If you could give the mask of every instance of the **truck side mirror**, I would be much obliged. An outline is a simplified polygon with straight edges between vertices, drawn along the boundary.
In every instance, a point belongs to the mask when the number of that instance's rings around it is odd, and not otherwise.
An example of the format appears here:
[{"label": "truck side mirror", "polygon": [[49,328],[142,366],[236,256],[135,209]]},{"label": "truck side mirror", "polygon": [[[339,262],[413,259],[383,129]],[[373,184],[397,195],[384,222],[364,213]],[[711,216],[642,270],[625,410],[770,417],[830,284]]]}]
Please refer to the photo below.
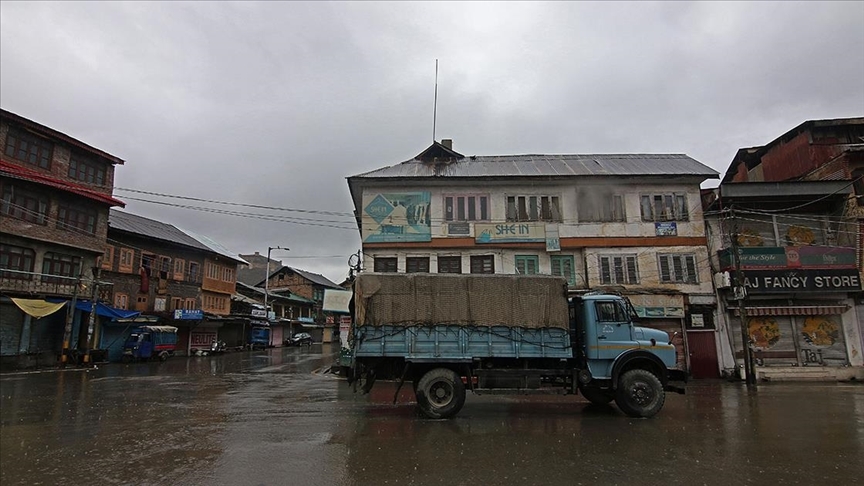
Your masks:
[{"label": "truck side mirror", "polygon": [[679,334],[680,336],[680,332],[676,331],[670,336],[670,339],[668,343],[668,344],[672,345],[674,340]]}]

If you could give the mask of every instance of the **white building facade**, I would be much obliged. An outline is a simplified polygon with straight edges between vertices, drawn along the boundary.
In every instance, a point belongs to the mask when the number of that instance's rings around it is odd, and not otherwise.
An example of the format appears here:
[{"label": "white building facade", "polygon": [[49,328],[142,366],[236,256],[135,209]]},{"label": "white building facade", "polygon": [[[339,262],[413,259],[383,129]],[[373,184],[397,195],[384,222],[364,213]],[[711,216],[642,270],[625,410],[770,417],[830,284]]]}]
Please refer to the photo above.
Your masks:
[{"label": "white building facade", "polygon": [[[434,144],[412,160],[348,178],[363,243],[363,271],[394,272],[533,274],[561,275],[567,279],[572,290],[613,290],[628,296],[642,319],[641,325],[678,333],[679,365],[697,376],[719,377],[715,292],[713,288],[699,186],[705,179],[718,177],[718,173],[686,155],[564,155],[462,156],[446,141]],[[690,356],[692,349],[710,348],[708,363],[700,362],[702,355]]]}]

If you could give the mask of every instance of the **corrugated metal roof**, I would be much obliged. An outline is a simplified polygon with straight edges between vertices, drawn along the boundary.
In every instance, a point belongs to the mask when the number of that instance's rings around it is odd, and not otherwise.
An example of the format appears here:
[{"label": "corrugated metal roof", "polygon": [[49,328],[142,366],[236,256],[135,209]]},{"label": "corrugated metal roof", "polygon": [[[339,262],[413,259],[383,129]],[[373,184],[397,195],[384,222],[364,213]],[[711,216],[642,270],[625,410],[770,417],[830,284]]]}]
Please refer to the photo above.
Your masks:
[{"label": "corrugated metal roof", "polygon": [[339,285],[331,281],[322,275],[291,267],[287,267],[314,283],[327,287],[341,289]]},{"label": "corrugated metal roof", "polygon": [[206,251],[210,251],[210,249],[195,239],[172,225],[136,215],[113,209],[111,209],[109,215],[109,228],[136,234],[169,242],[183,245]]},{"label": "corrugated metal roof", "polygon": [[244,264],[248,264],[245,260],[234,254],[208,237],[180,229],[172,225],[140,216],[113,209],[109,213],[109,228],[183,245],[204,251],[221,255]]},{"label": "corrugated metal roof", "polygon": [[684,154],[585,154],[541,155],[476,156],[466,157],[447,164],[434,164],[414,159],[399,164],[352,176],[352,178],[454,177],[547,177],[570,176],[661,176],[688,175],[715,178],[720,175],[717,171]]},{"label": "corrugated metal roof", "polygon": [[10,161],[7,161],[0,158],[0,172],[3,176],[27,181],[48,186],[75,194],[103,203],[115,206],[125,206],[124,202],[114,198],[109,194],[101,193],[79,184],[54,178],[34,170],[28,169]]}]

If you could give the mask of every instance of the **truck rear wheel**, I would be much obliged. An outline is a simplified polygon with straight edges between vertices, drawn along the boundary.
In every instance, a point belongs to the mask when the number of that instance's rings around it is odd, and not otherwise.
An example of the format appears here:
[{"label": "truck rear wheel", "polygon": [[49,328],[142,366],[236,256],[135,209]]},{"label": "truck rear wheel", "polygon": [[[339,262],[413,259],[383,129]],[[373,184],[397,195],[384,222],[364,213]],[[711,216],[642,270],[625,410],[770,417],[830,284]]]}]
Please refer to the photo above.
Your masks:
[{"label": "truck rear wheel", "polygon": [[600,405],[605,405],[610,403],[615,398],[615,394],[612,390],[602,389],[598,387],[588,386],[583,386],[578,389],[583,396],[583,397],[593,404]]},{"label": "truck rear wheel", "polygon": [[665,401],[665,394],[661,381],[652,373],[643,369],[633,369],[625,372],[620,378],[615,398],[617,406],[627,415],[633,417],[652,417],[662,409]]},{"label": "truck rear wheel", "polygon": [[464,404],[466,396],[465,388],[459,375],[447,368],[436,368],[424,374],[417,384],[416,395],[418,406],[425,416],[435,419],[448,418],[454,416],[460,411]]}]

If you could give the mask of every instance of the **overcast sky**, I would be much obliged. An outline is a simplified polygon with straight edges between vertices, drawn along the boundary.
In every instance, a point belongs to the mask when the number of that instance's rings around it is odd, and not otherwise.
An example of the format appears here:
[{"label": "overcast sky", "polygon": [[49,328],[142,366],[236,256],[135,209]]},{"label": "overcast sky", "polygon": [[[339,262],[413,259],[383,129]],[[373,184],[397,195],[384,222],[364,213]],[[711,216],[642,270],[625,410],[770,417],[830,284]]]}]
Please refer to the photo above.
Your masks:
[{"label": "overcast sky", "polygon": [[[206,199],[341,214],[277,211],[200,203],[115,190],[131,212],[209,236],[237,253],[267,252],[267,246],[289,246],[290,252],[273,251],[274,258],[340,282],[347,274],[347,256],[361,248],[345,177],[410,159],[431,144],[435,59],[439,59],[437,138],[453,138],[455,150],[467,155],[543,153],[685,153],[723,174],[739,147],[762,145],[808,119],[864,116],[864,2],[632,3],[430,3],[60,2],[0,2],[0,104],[3,108],[60,131],[126,160],[116,171],[115,187]],[[217,214],[136,201],[129,197],[223,210],[294,217],[315,226]]]}]

